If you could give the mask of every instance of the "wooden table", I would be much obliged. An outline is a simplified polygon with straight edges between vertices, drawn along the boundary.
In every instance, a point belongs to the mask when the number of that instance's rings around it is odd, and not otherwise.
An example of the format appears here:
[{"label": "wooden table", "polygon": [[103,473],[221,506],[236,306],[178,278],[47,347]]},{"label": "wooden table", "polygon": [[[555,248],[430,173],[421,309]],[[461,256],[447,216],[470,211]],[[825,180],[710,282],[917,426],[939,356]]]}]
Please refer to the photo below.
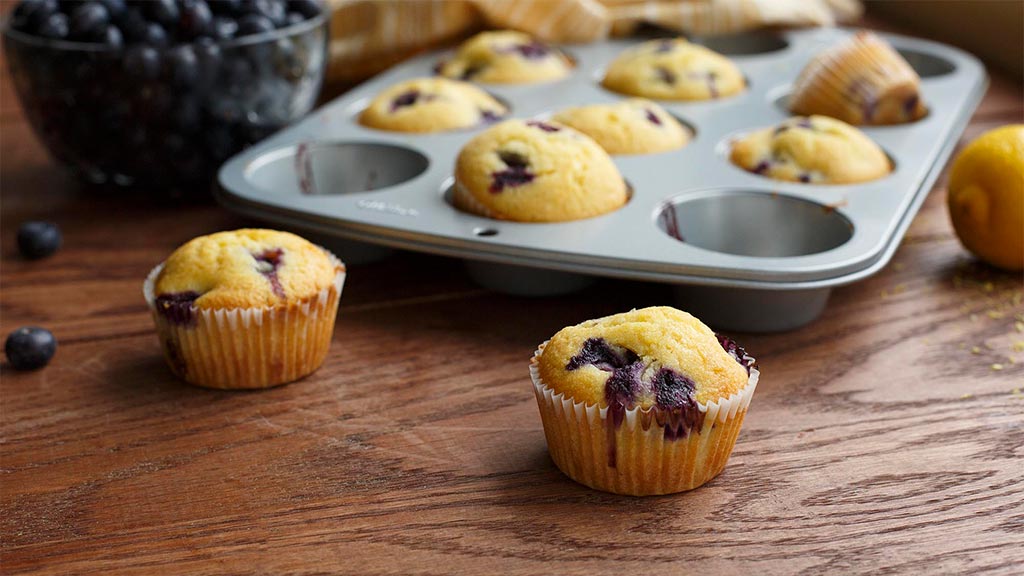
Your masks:
[{"label": "wooden table", "polygon": [[[2,176],[2,334],[29,323],[51,328],[61,345],[49,368],[26,374],[1,367],[0,564],[4,573],[295,573],[506,574],[693,573],[1019,573],[1024,562],[1024,315],[1021,278],[976,265],[961,249],[948,223],[943,183],[931,194],[891,265],[870,280],[836,290],[823,318],[802,330],[775,335],[734,335],[759,358],[763,377],[732,459],[722,475],[701,489],[675,496],[638,499],[593,492],[565,478],[549,460],[527,372],[527,360],[537,344],[565,325],[634,307],[672,302],[667,287],[608,281],[579,295],[536,300],[489,294],[468,281],[457,261],[402,253],[378,264],[351,266],[331,354],[320,371],[301,382],[264,392],[230,393],[198,389],[175,380],[164,365],[141,293],[142,279],[174,247],[196,235],[253,224],[212,206],[170,208],[136,195],[116,195],[83,188],[45,154],[20,113],[5,73],[2,85],[0,172]],[[18,222],[32,218],[52,219],[65,230],[65,248],[49,260],[28,263],[17,258],[13,238]],[[964,138],[1023,117],[1021,88],[998,76]]]}]

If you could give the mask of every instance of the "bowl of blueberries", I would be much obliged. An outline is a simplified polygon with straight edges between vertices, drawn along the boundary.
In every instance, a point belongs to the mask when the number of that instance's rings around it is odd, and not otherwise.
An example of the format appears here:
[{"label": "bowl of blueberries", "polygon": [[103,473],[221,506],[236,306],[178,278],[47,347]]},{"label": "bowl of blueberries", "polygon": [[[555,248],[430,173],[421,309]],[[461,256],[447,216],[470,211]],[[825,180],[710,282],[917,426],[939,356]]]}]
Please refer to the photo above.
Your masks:
[{"label": "bowl of blueberries", "polygon": [[323,78],[326,61],[328,16],[320,0],[21,0],[3,27],[4,47],[17,94],[31,124],[52,155],[91,182],[131,186],[177,196],[208,197],[220,165],[232,155],[307,114],[315,104]]}]

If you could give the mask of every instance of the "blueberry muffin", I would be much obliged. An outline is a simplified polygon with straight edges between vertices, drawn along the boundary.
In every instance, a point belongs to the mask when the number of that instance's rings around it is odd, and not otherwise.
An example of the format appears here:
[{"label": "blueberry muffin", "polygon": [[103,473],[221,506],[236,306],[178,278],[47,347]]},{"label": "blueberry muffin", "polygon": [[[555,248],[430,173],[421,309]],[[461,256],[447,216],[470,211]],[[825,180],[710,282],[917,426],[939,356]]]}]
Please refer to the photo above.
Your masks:
[{"label": "blueberry muffin", "polygon": [[626,50],[610,64],[601,85],[610,90],[627,95],[664,100],[689,101],[722,98],[736,94],[745,89],[745,81],[739,69],[727,58],[707,48],[679,38],[648,41]]},{"label": "blueberry muffin", "polygon": [[329,347],[345,274],[344,265],[328,252],[295,235],[272,230],[245,229],[197,237],[177,249],[149,275],[144,285],[144,295],[151,309],[165,357],[174,373],[191,383],[212,388],[264,388],[296,380],[315,371],[322,364]]},{"label": "blueberry muffin", "polygon": [[793,113],[803,115],[815,114],[829,116],[854,125],[881,125],[911,122],[922,118],[927,111],[920,94],[920,79],[911,66],[888,43],[872,33],[862,31],[821,53],[808,63],[796,80],[790,99],[790,108]]},{"label": "blueberry muffin", "polygon": [[503,104],[483,90],[471,84],[443,78],[418,78],[401,82],[388,88],[374,98],[360,116],[360,121],[363,125],[383,130],[420,133],[445,131],[469,128],[496,121],[508,114],[508,109]]},{"label": "blueberry muffin", "polygon": [[629,99],[613,104],[591,105],[566,109],[553,116],[553,120],[571,127],[591,137],[610,154],[617,155],[646,154],[668,151],[683,147],[689,140],[690,134],[677,120],[656,103],[643,99]]},{"label": "blueberry muffin", "polygon": [[880,147],[858,129],[838,120],[822,116],[790,118],[776,126],[755,131],[732,143],[730,159],[737,166],[754,173],[778,180],[818,184],[846,184],[870,181],[883,177],[891,171],[891,163]]},{"label": "blueberry muffin", "polygon": [[524,33],[512,31],[493,31],[479,33],[463,43],[451,59],[438,64],[437,71],[439,75],[450,78],[484,83],[505,84],[532,83],[556,80],[569,74],[572,68],[572,61],[561,52]]},{"label": "blueberry muffin", "polygon": [[666,494],[697,488],[720,473],[730,456],[759,376],[753,360],[738,344],[716,334],[693,316],[669,307],[652,307],[592,320],[560,330],[536,352],[530,367],[551,458],[568,477],[593,488],[628,495]]},{"label": "blueberry muffin", "polygon": [[458,208],[487,217],[525,222],[558,222],[592,217],[618,209],[628,201],[627,186],[608,154],[592,139],[564,125],[551,121],[530,121],[508,120],[490,128],[469,141],[460,152],[456,161],[453,201]]}]

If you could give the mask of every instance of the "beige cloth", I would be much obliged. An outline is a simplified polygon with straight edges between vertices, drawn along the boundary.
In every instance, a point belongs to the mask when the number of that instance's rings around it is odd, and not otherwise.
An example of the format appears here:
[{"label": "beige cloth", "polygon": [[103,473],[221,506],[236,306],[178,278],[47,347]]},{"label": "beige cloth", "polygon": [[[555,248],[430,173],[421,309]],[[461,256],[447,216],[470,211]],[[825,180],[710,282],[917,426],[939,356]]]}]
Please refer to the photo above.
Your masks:
[{"label": "beige cloth", "polygon": [[583,43],[630,34],[641,24],[652,24],[683,33],[698,35],[726,34],[766,27],[794,27],[827,26],[857,18],[862,10],[859,0],[328,0],[332,13],[328,83],[334,86],[357,82],[420,51],[451,43],[481,28],[510,28],[528,32],[543,40],[558,43]]}]

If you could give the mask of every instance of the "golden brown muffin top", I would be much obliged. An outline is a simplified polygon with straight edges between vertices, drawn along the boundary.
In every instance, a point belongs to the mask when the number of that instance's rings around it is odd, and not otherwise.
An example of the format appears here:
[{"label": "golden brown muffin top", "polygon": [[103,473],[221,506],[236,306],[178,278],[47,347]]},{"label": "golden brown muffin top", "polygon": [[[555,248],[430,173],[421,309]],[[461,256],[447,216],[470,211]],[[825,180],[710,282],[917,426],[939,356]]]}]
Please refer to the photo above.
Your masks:
[{"label": "golden brown muffin top", "polygon": [[296,302],[311,298],[331,286],[338,273],[344,271],[344,266],[332,258],[321,248],[294,234],[266,229],[241,229],[198,237],[182,245],[168,257],[155,281],[154,294],[158,305],[179,306],[186,302],[199,309],[261,308]]},{"label": "golden brown muffin top", "polygon": [[670,307],[650,307],[588,321],[561,330],[553,336],[544,349],[538,363],[539,377],[557,393],[589,405],[671,409],[697,404],[705,405],[736,394],[748,384],[749,368],[753,361],[739,346],[727,339],[721,339],[708,327],[691,315]]}]

